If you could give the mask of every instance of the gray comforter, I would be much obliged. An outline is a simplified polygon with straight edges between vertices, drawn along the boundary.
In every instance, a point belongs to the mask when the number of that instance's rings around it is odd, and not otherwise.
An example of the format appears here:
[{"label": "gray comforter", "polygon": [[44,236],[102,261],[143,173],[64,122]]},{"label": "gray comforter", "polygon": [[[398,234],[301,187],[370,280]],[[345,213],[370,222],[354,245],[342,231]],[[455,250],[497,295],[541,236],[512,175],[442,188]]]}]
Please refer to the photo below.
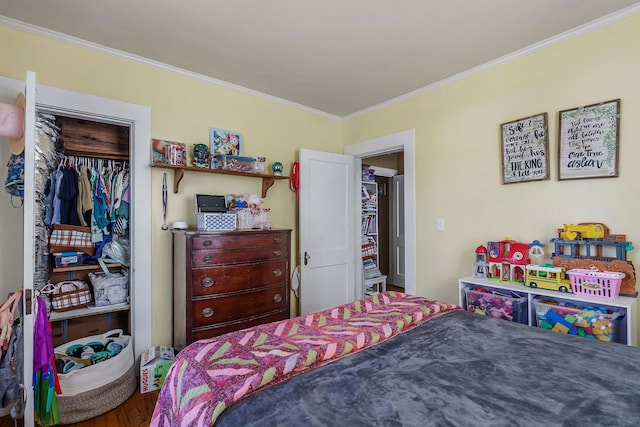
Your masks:
[{"label": "gray comforter", "polygon": [[640,426],[640,350],[620,344],[596,341],[557,333],[496,319],[479,316],[463,311],[455,311],[431,320],[417,328],[366,350],[300,375],[251,395],[233,405],[221,414],[215,426],[474,426]]}]

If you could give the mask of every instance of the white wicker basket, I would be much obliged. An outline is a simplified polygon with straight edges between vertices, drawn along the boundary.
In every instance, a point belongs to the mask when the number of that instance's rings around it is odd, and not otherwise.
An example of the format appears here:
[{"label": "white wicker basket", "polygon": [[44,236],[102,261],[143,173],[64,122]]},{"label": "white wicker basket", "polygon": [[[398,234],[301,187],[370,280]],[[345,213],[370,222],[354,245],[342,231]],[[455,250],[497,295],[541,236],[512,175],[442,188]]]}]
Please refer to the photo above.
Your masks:
[{"label": "white wicker basket", "polygon": [[234,211],[237,217],[237,229],[256,229],[263,228],[263,224],[267,223],[268,219],[269,208],[242,208],[240,209],[235,209]]}]

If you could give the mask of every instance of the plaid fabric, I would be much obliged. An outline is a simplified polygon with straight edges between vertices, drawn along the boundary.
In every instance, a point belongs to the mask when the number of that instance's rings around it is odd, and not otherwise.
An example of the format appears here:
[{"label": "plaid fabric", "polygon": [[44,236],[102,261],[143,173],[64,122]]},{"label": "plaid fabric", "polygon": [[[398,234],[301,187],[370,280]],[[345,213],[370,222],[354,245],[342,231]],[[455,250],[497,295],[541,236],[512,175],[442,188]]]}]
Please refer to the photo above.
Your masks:
[{"label": "plaid fabric", "polygon": [[51,301],[51,308],[56,311],[64,311],[87,306],[92,302],[92,295],[89,286],[86,282],[77,280],[78,281],[67,281],[59,283],[55,285],[49,284],[42,289],[42,293],[50,295]]},{"label": "plaid fabric", "polygon": [[91,294],[90,290],[86,289],[78,291],[59,294],[52,297],[52,309],[58,311],[64,311],[79,307],[86,306],[92,301]]},{"label": "plaid fabric", "polygon": [[55,224],[49,240],[49,248],[50,252],[79,251],[89,255],[93,255],[95,248],[91,240],[91,235],[90,228],[86,227],[74,226],[62,224]]}]

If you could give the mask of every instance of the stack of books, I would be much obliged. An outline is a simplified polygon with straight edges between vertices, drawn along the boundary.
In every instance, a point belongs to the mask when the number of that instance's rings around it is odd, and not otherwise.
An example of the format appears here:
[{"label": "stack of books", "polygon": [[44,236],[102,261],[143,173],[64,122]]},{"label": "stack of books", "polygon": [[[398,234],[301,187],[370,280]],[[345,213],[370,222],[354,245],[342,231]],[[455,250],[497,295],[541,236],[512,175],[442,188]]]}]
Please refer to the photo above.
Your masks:
[{"label": "stack of books", "polygon": [[375,259],[371,258],[363,258],[363,263],[364,279],[368,279],[381,276],[381,272],[376,264]]}]

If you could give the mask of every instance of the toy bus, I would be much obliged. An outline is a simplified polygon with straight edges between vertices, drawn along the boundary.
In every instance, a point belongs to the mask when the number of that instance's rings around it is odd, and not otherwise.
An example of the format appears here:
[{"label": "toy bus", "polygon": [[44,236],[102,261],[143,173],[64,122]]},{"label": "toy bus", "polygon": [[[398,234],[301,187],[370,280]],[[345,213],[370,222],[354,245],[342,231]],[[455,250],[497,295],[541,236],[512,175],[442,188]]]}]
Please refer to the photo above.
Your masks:
[{"label": "toy bus", "polygon": [[565,269],[561,267],[556,267],[549,265],[526,265],[525,285],[534,288],[548,289],[563,292],[571,292],[571,284],[565,273]]}]

